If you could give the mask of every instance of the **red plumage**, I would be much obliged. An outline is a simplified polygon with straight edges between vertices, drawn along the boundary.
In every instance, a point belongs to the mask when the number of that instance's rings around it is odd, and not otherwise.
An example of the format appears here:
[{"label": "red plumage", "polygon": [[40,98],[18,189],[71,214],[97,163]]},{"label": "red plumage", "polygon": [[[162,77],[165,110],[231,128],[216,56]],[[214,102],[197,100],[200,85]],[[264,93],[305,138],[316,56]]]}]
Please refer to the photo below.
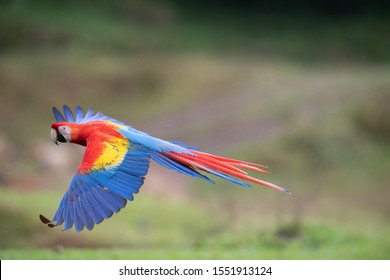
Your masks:
[{"label": "red plumage", "polygon": [[212,173],[215,171],[223,172],[221,173],[249,181],[283,192],[289,193],[289,191],[283,188],[271,183],[249,176],[248,173],[239,168],[242,168],[258,172],[265,173],[269,173],[269,172],[259,168],[258,167],[268,168],[262,165],[234,159],[223,157],[218,156],[193,150],[190,150],[193,155],[187,154],[182,154],[170,152],[163,154],[167,157],[174,161],[186,166],[198,169],[204,171]]}]

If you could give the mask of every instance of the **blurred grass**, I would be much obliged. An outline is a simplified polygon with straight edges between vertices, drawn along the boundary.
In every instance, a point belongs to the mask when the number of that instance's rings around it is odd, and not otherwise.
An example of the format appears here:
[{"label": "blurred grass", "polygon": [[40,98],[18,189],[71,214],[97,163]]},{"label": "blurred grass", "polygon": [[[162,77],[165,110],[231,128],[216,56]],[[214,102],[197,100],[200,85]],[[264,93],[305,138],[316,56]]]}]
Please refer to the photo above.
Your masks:
[{"label": "blurred grass", "polygon": [[[44,212],[55,205],[51,202],[58,193],[37,192],[17,194],[11,191],[1,190],[2,219],[0,251],[0,259],[388,259],[390,250],[390,237],[385,226],[374,232],[345,230],[330,224],[309,223],[305,224],[279,223],[266,230],[258,227],[256,223],[246,223],[242,229],[238,220],[231,220],[227,226],[223,216],[216,213],[212,216],[207,211],[207,205],[200,206],[189,201],[172,203],[171,201],[148,195],[139,195],[134,203],[109,220],[98,226],[91,232],[83,232],[78,234],[71,232],[62,232],[58,229],[50,229],[39,222],[37,208]],[[39,249],[35,248],[38,243]]]}]

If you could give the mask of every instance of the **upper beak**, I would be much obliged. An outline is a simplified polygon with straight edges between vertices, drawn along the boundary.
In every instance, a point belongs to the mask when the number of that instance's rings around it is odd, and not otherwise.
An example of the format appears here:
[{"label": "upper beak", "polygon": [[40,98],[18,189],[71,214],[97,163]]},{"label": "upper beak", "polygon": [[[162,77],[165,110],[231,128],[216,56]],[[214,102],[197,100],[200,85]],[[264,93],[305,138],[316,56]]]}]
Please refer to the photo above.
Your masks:
[{"label": "upper beak", "polygon": [[57,137],[57,133],[55,129],[52,128],[51,131],[50,135],[53,142],[57,145],[58,145]]},{"label": "upper beak", "polygon": [[54,129],[52,128],[50,133],[52,141],[53,141],[57,146],[59,141],[60,142],[66,143],[67,141],[63,135],[62,135]]}]

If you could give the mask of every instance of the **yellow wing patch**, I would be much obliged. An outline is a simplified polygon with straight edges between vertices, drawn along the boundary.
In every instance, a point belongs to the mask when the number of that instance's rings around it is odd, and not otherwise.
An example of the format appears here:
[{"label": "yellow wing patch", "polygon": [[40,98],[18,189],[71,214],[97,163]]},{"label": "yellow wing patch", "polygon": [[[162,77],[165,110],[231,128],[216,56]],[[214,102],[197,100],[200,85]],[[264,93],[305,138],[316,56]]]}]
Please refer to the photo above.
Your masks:
[{"label": "yellow wing patch", "polygon": [[124,138],[122,139],[114,137],[108,142],[104,142],[104,146],[101,155],[95,160],[93,165],[95,169],[99,169],[103,168],[108,169],[114,168],[120,165],[129,149],[130,145],[130,141]]}]

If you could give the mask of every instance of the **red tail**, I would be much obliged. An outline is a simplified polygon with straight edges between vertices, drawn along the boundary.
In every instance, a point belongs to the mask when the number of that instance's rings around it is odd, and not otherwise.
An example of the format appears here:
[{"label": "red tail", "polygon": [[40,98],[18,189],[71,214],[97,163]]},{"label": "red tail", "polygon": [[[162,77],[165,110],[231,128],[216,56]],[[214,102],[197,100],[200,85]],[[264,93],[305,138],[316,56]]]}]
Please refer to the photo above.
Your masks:
[{"label": "red tail", "polygon": [[[267,168],[267,166],[252,163],[218,156],[201,152],[200,151],[190,150],[193,155],[174,153],[172,152],[168,153],[164,153],[165,156],[182,165],[207,172],[244,186],[251,186],[237,179],[238,178],[253,182],[283,192],[290,193],[290,191],[271,183],[249,176],[248,173],[239,168],[241,168],[262,173],[270,173],[260,168]],[[230,175],[236,178],[229,177],[225,175]]]}]

